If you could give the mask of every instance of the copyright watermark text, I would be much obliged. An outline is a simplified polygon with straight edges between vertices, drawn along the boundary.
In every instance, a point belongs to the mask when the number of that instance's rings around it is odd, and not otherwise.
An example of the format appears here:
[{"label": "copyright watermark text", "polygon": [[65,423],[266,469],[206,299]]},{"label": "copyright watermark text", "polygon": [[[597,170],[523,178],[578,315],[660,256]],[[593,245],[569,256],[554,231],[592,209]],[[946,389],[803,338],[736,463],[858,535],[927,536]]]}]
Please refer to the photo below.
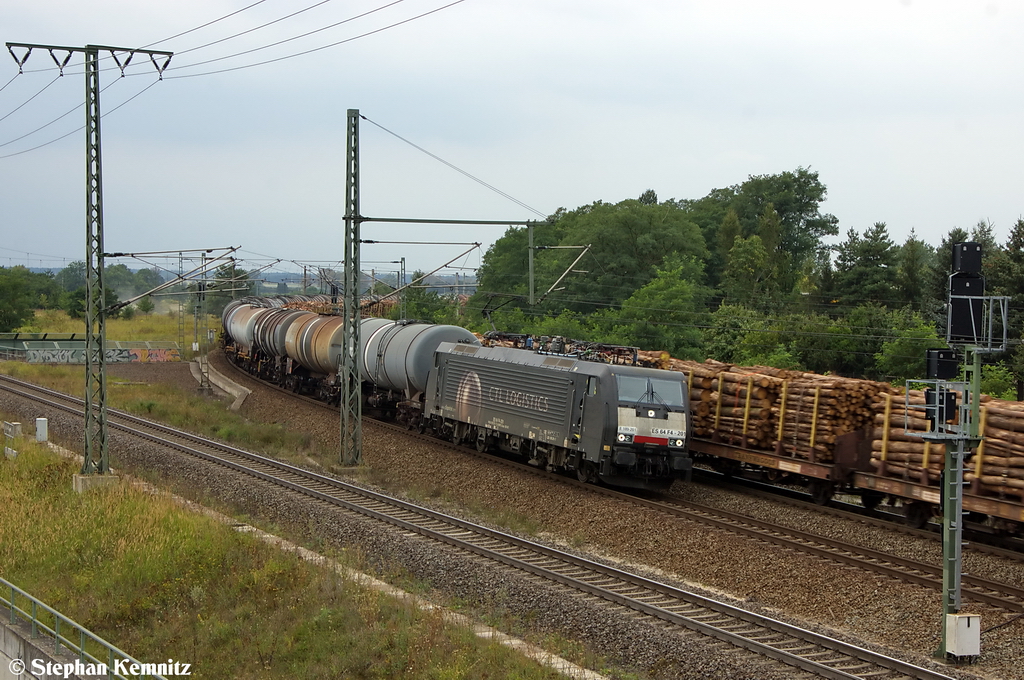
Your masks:
[{"label": "copyright watermark text", "polygon": [[111,667],[104,663],[84,663],[80,660],[66,663],[48,662],[41,659],[33,659],[30,664],[20,659],[12,659],[9,664],[9,669],[12,675],[17,676],[29,672],[39,678],[66,678],[83,675],[94,675],[105,676],[113,674],[125,677],[143,677],[157,675],[168,677],[175,676],[191,676],[191,664],[178,662],[172,659],[159,663],[140,663],[124,659],[117,660]]}]

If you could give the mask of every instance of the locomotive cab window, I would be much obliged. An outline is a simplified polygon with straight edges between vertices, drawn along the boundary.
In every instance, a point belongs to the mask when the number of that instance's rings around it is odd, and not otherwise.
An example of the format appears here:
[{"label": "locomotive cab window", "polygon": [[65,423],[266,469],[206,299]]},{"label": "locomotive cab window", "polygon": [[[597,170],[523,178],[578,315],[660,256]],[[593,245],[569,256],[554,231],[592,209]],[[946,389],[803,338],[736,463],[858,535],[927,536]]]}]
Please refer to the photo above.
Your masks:
[{"label": "locomotive cab window", "polygon": [[670,406],[679,407],[683,406],[682,382],[656,378],[650,378],[638,376],[629,376],[617,374],[616,377],[620,402],[637,403],[660,403]]}]

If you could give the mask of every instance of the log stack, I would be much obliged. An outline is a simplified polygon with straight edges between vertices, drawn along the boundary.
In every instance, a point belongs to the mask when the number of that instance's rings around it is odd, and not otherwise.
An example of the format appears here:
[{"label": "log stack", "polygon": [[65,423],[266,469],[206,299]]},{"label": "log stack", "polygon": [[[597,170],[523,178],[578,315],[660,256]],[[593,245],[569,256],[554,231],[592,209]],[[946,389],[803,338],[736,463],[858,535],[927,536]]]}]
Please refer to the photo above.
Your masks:
[{"label": "log stack", "polygon": [[863,428],[872,422],[874,415],[872,404],[880,395],[892,392],[891,386],[886,383],[806,373],[791,374],[785,383],[778,407],[779,426],[777,439],[782,450],[794,456],[822,463],[833,462],[835,442],[839,436]]},{"label": "log stack", "polygon": [[984,434],[984,438],[973,460],[968,462],[965,479],[987,495],[1007,496],[1024,501],[1024,403],[992,399],[981,404],[981,424]]},{"label": "log stack", "polygon": [[[922,392],[912,390],[908,397],[894,396],[888,405],[883,399],[875,403],[875,427],[872,434],[872,466],[880,475],[897,477],[927,484],[937,484],[944,465],[945,445],[940,442],[929,442],[920,436],[931,429]],[[1024,404],[984,397],[980,406],[982,442],[965,464],[965,479],[973,493],[1017,500],[1024,499]]]},{"label": "log stack", "polygon": [[688,373],[694,436],[715,438],[734,445],[764,450],[775,450],[792,456],[823,463],[832,461],[835,442],[839,435],[865,427],[873,418],[872,402],[881,394],[893,391],[889,384],[807,373],[762,366],[738,366],[709,360],[702,362],[673,359],[668,360],[667,369]]},{"label": "log stack", "polygon": [[926,484],[937,483],[944,464],[944,445],[922,439],[921,435],[929,431],[931,427],[925,407],[924,393],[920,391],[911,391],[909,395],[889,394],[881,395],[872,405],[874,415],[871,435],[872,457],[871,464],[874,471],[883,476],[897,477]]}]

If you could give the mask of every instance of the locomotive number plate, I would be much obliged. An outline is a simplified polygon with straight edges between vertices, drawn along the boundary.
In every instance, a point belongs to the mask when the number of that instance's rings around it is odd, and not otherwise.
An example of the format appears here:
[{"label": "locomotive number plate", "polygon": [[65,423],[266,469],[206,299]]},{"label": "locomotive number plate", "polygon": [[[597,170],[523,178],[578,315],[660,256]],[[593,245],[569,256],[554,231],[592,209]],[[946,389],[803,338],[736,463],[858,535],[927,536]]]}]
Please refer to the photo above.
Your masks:
[{"label": "locomotive number plate", "polygon": [[683,437],[685,434],[685,432],[677,430],[661,428],[651,428],[651,434],[672,437]]}]

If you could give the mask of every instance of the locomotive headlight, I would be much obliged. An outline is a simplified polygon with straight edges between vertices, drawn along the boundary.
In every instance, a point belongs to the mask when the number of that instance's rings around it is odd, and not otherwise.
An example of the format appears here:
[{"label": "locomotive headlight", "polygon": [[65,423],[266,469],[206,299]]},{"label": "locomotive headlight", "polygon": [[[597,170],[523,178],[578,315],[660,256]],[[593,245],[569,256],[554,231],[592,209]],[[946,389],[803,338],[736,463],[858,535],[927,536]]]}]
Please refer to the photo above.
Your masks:
[{"label": "locomotive headlight", "polygon": [[619,433],[617,436],[617,441],[620,443],[632,443],[633,439],[633,435],[629,434]]},{"label": "locomotive headlight", "polygon": [[676,440],[671,440],[671,444],[676,447],[683,447],[684,443],[682,439],[674,439]]},{"label": "locomotive headlight", "polygon": [[625,442],[626,440],[626,435],[621,433],[617,435],[617,440],[620,442]]}]

